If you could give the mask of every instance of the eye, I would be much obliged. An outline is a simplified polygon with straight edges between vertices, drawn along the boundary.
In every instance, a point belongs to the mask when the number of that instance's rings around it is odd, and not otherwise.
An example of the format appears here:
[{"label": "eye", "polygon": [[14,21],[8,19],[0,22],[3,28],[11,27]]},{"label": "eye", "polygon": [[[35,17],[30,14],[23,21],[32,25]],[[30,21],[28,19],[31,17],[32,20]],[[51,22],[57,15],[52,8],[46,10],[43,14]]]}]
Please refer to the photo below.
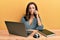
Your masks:
[{"label": "eye", "polygon": [[35,8],[33,7],[32,7],[33,9]]},{"label": "eye", "polygon": [[31,9],[31,7],[28,8]]}]

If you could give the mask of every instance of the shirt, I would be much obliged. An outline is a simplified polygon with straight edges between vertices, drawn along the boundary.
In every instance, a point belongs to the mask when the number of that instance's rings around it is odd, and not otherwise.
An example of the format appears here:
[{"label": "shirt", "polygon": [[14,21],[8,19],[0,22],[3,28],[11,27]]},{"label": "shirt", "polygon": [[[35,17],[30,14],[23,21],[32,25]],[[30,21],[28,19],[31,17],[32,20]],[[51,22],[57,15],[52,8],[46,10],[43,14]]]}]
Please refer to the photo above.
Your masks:
[{"label": "shirt", "polygon": [[26,29],[34,29],[39,30],[43,30],[43,25],[39,26],[36,18],[34,16],[32,24],[30,26],[29,21],[26,21],[24,17],[22,17],[21,22],[25,24]]}]

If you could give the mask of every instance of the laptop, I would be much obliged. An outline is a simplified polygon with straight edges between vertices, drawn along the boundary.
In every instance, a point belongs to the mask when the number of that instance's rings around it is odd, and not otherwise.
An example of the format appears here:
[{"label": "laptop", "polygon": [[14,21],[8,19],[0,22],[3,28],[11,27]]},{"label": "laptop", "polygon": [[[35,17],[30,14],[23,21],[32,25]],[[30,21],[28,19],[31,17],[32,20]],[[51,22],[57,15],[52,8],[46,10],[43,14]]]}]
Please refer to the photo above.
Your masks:
[{"label": "laptop", "polygon": [[22,23],[9,21],[5,21],[5,23],[7,27],[9,34],[12,34],[21,36],[26,37],[32,33],[34,31],[26,31],[26,28],[24,24]]}]

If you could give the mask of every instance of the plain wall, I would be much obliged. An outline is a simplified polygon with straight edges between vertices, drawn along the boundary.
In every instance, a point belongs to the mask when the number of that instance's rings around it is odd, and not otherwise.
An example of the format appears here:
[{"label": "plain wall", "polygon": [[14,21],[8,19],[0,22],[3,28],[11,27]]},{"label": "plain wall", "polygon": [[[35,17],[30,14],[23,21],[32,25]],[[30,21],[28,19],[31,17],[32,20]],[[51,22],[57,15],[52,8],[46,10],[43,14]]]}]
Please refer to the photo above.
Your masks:
[{"label": "plain wall", "polygon": [[25,13],[25,11],[26,7],[29,2],[35,2],[37,4],[40,16],[43,24],[44,24],[44,28],[49,29],[60,29],[60,0],[0,0],[0,30],[6,30],[6,26],[5,23],[6,19],[8,21],[20,22],[20,21],[22,17]]}]

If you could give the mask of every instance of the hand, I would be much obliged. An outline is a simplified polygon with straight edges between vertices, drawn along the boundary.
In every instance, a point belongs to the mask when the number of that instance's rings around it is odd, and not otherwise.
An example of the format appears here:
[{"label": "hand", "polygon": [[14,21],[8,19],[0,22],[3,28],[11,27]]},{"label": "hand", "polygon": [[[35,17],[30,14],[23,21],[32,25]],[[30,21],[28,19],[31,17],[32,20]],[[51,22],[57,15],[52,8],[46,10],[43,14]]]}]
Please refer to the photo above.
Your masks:
[{"label": "hand", "polygon": [[38,11],[36,9],[35,12],[36,16],[38,16]]}]

